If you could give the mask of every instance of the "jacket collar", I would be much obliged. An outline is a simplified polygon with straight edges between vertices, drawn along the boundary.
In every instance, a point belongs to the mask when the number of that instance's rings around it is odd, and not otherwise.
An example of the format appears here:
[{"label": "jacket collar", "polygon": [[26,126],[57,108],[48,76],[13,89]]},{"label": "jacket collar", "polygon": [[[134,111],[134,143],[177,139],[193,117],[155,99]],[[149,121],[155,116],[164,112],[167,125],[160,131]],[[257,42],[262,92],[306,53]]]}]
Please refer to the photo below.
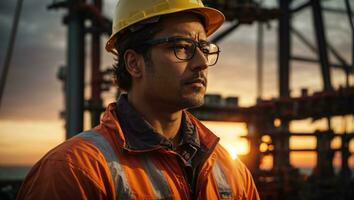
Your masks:
[{"label": "jacket collar", "polygon": [[124,94],[119,97],[115,111],[122,130],[125,143],[125,148],[131,150],[144,151],[159,148],[159,147],[171,149],[177,148],[186,144],[190,144],[194,147],[199,148],[200,146],[200,142],[198,132],[196,128],[191,121],[188,115],[185,111],[183,112],[180,133],[181,139],[177,147],[173,147],[172,142],[157,132],[128,102],[127,95]]}]

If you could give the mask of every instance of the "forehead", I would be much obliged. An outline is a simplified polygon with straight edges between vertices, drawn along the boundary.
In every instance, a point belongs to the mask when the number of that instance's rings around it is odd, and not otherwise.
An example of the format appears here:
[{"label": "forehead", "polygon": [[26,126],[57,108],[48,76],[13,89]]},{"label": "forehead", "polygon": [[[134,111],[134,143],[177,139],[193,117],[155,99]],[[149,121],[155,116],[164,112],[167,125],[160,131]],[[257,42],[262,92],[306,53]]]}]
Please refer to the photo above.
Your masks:
[{"label": "forehead", "polygon": [[161,21],[162,28],[160,32],[159,33],[155,35],[155,38],[165,37],[178,36],[188,37],[196,39],[205,39],[207,38],[205,29],[202,22],[201,18],[196,14],[192,13],[179,13],[175,14],[171,14],[163,17]]}]

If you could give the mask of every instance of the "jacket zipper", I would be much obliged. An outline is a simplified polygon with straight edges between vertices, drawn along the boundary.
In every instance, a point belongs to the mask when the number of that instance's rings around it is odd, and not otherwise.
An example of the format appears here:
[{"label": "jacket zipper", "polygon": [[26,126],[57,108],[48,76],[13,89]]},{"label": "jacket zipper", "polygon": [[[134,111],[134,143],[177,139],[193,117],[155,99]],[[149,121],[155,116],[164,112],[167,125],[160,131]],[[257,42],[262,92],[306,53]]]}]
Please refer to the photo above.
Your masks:
[{"label": "jacket zipper", "polygon": [[189,197],[191,197],[193,192],[192,190],[192,186],[190,182],[189,181],[188,176],[184,162],[181,157],[180,155],[175,152],[172,151],[175,155],[178,163],[181,169],[183,176],[183,177],[185,181],[188,185]]},{"label": "jacket zipper", "polygon": [[[216,147],[216,146],[218,143],[220,139],[218,138],[209,150],[205,155],[202,160],[200,165],[196,168],[195,172],[193,172],[193,175],[192,186],[194,189],[195,190],[196,188],[196,184],[200,174],[201,169],[202,169],[205,164],[206,161],[210,156]],[[193,195],[192,197],[191,195],[191,199],[197,199],[197,193],[196,190]]]},{"label": "jacket zipper", "polygon": [[218,138],[209,150],[208,150],[203,158],[200,163],[201,163],[196,169],[192,171],[192,182],[189,181],[188,176],[184,162],[182,159],[184,159],[177,153],[172,151],[176,156],[177,158],[178,156],[177,161],[182,169],[181,168],[185,182],[187,182],[188,186],[189,194],[190,199],[195,200],[193,199],[197,199],[196,192],[197,191],[193,191],[196,189],[196,185],[198,177],[199,177],[200,171],[204,165],[206,161],[210,156],[214,150],[219,141],[219,139]]}]

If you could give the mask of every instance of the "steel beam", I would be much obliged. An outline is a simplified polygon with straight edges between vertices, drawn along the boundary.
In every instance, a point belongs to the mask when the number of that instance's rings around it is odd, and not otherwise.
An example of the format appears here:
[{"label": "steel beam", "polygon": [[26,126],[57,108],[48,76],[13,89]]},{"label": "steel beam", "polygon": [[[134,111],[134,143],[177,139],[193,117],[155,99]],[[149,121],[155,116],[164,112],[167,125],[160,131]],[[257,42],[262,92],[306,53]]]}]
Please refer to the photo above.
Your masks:
[{"label": "steel beam", "polygon": [[[290,58],[293,60],[305,62],[315,63],[319,63],[319,60],[312,58],[300,56],[294,55]],[[353,67],[352,69],[349,65],[345,65],[336,63],[330,63],[329,65],[332,67],[344,70],[344,71],[348,71],[349,73],[353,73]]]},{"label": "steel beam", "polygon": [[285,0],[278,0],[279,7],[282,11],[282,15],[279,19],[278,24],[278,76],[279,97],[287,97],[290,95],[289,92],[289,79],[290,57],[291,48],[290,33],[290,23],[291,19],[290,4],[291,1]]},{"label": "steel beam", "polygon": [[[349,73],[353,73],[354,69],[354,67],[350,66],[349,65],[345,60],[336,50],[331,44],[327,43],[328,50],[329,50],[338,61],[341,64],[334,64],[336,65],[330,64],[329,64],[331,68],[332,66],[343,69],[345,72]],[[291,26],[291,30],[294,35],[313,52],[317,54],[319,54],[319,52],[316,46],[311,43],[302,33],[295,28]],[[316,59],[316,63],[320,63],[320,61]],[[292,57],[296,57],[298,56],[294,56]]]},{"label": "steel beam", "polygon": [[[101,94],[102,74],[100,70],[100,64],[101,56],[100,54],[101,50],[100,46],[101,46],[100,40],[101,32],[97,31],[98,29],[99,24],[96,20],[92,20],[92,25],[96,31],[92,31],[91,52],[91,87],[91,99],[89,104],[89,108],[91,112],[91,127],[97,126],[99,124],[100,120],[101,111],[102,103]],[[94,0],[94,4],[98,11],[101,12],[102,8],[102,1],[100,0]]]},{"label": "steel beam", "polygon": [[325,29],[324,24],[321,7],[320,1],[318,0],[311,0],[312,11],[313,15],[313,19],[314,23],[317,42],[318,55],[319,57],[321,68],[323,83],[323,90],[327,91],[332,90],[329,61],[328,55],[327,44],[325,33]]},{"label": "steel beam", "polygon": [[68,62],[66,85],[66,138],[69,138],[82,131],[83,129],[84,93],[84,20],[76,8],[83,1],[79,0],[69,0],[69,7],[68,30],[68,39],[67,64]]},{"label": "steel beam", "polygon": [[[279,98],[287,98],[290,96],[289,81],[290,83],[289,72],[290,66],[291,44],[290,34],[291,12],[290,8],[291,0],[278,0],[278,4],[282,14],[278,22],[278,78]],[[274,141],[274,152],[273,167],[277,173],[279,173],[280,182],[283,182],[284,177],[282,172],[287,171],[291,168],[289,158],[289,153],[284,150],[289,150],[289,137],[286,136],[281,138],[276,138]],[[282,122],[279,128],[278,126],[279,131],[284,132],[289,130],[289,123],[288,119],[281,118]],[[278,191],[282,194],[282,190]]]},{"label": "steel beam", "polygon": [[8,71],[10,67],[11,60],[17,32],[18,25],[22,8],[23,0],[17,0],[16,8],[15,10],[15,14],[12,26],[9,42],[6,55],[5,58],[4,66],[1,73],[0,86],[0,107],[1,105],[2,99],[4,90],[5,88]]},{"label": "steel beam", "polygon": [[[349,0],[345,0],[346,9],[349,22],[351,30],[351,35],[352,39],[351,43],[352,47],[352,51],[351,64],[352,68],[354,68],[354,31],[353,12],[351,8],[351,6]],[[349,81],[349,72],[347,72],[346,75],[346,84],[348,88],[350,84]]]},{"label": "steel beam", "polygon": [[222,32],[218,34],[214,37],[210,40],[212,41],[210,42],[217,43],[228,35],[237,28],[240,24],[239,22],[235,22],[234,24],[230,25],[227,29]]},{"label": "steel beam", "polygon": [[258,22],[257,30],[258,28],[257,35],[257,98],[260,99],[262,98],[263,94],[263,66],[264,62],[263,61],[264,43],[263,38],[264,40],[264,31],[263,24],[262,22]]}]

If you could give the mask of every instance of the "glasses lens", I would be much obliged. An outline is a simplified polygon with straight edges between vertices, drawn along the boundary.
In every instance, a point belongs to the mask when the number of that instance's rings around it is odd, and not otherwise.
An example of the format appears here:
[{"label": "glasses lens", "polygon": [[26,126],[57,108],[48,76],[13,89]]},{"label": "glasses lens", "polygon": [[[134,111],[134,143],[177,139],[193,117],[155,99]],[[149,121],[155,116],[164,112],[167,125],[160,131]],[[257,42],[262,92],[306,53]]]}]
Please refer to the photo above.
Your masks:
[{"label": "glasses lens", "polygon": [[196,46],[195,45],[192,41],[184,40],[177,40],[179,41],[175,41],[174,48],[175,54],[178,59],[183,60],[188,60],[192,58],[194,54]]},{"label": "glasses lens", "polygon": [[207,44],[201,44],[201,49],[205,56],[207,60],[207,65],[210,66],[215,65],[218,59],[219,51],[218,45],[210,43],[205,43]]},{"label": "glasses lens", "polygon": [[204,41],[197,42],[192,40],[186,39],[179,39],[174,41],[174,52],[177,58],[181,60],[188,60],[192,59],[195,53],[196,49],[196,47],[200,48],[201,51],[204,55],[207,61],[207,65],[210,66],[215,65],[218,59],[219,51],[219,47],[215,44],[214,44]]},{"label": "glasses lens", "polygon": [[215,65],[218,59],[218,53],[213,53],[215,54],[211,54],[207,55],[207,64],[208,66],[212,66]]}]

